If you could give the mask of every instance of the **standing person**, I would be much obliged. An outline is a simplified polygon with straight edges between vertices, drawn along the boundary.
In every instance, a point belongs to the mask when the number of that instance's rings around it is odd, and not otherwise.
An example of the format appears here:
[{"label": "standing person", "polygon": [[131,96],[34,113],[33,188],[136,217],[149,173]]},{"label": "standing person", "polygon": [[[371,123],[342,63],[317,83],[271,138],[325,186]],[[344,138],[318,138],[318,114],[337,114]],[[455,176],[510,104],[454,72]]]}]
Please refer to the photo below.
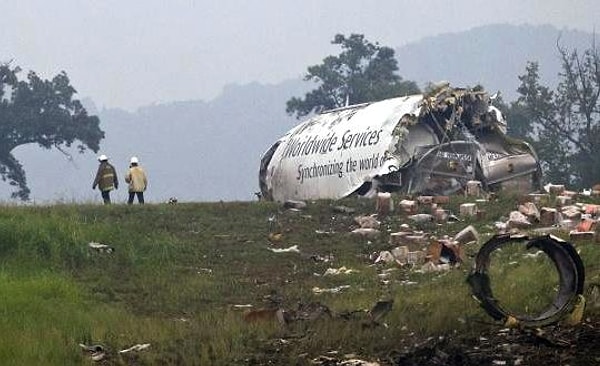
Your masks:
[{"label": "standing person", "polygon": [[110,193],[113,189],[118,189],[118,181],[116,171],[114,167],[108,162],[108,158],[105,154],[98,156],[98,160],[100,163],[93,184],[93,189],[99,188],[102,197],[105,204],[111,204]]},{"label": "standing person", "polygon": [[128,171],[125,177],[125,182],[129,184],[129,193],[128,204],[133,204],[134,198],[136,195],[140,204],[144,204],[144,194],[143,194],[146,189],[148,184],[146,175],[144,171],[140,165],[139,167],[139,160],[136,156],[132,156],[130,160],[130,166]]}]

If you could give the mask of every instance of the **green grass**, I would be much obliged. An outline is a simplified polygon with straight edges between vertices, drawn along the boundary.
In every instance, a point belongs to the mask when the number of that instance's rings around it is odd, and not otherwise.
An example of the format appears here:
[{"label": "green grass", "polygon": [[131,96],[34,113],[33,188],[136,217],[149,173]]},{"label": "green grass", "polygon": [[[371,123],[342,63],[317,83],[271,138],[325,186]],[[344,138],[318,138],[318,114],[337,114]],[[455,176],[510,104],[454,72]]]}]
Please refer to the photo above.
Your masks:
[{"label": "green grass", "polygon": [[[77,344],[101,344],[108,350],[104,365],[212,365],[263,364],[270,360],[276,364],[309,364],[312,358],[333,351],[369,359],[385,358],[390,350],[400,350],[430,336],[452,333],[476,334],[490,326],[491,320],[473,301],[465,281],[471,265],[471,256],[461,268],[439,273],[420,273],[404,267],[391,271],[385,285],[377,275],[394,266],[374,265],[370,254],[391,249],[388,233],[401,230],[400,225],[411,222],[399,211],[385,220],[381,236],[370,240],[350,234],[356,215],[374,213],[374,202],[350,198],[338,202],[316,201],[300,212],[285,210],[275,203],[253,202],[163,204],[139,206],[116,205],[110,206],[63,204],[51,206],[5,206],[0,212],[0,323],[0,364],[5,365],[88,365],[92,360]],[[554,268],[543,259],[525,259],[519,248],[507,248],[494,256],[490,273],[496,297],[511,310],[533,312],[546,305],[558,282]],[[264,297],[275,294],[281,297],[283,309],[293,311],[301,304],[319,302],[332,310],[334,317],[290,323],[285,329],[273,321],[246,323],[237,305],[253,304],[254,308],[269,307]],[[485,204],[486,217],[441,226],[425,224],[422,228],[440,235],[453,235],[469,224],[474,224],[485,239],[491,235],[490,224],[515,207],[515,197],[501,197],[497,202]],[[599,283],[600,245],[592,243],[578,243],[589,281]],[[393,309],[384,320],[386,325],[372,326],[365,313],[378,299],[394,299]],[[359,271],[348,275],[322,276],[327,269],[344,266]],[[111,254],[88,249],[88,242],[98,242],[115,248]],[[146,351],[122,354],[118,351],[139,343],[151,343]],[[353,215],[334,213],[332,205],[346,205],[357,209]],[[339,293],[316,294],[312,288],[330,289],[339,286],[350,286]],[[274,253],[269,248],[285,248],[297,244],[301,253]],[[283,234],[280,242],[270,243],[267,235],[274,230]],[[466,198],[454,197],[448,207],[455,212]],[[472,245],[465,249],[472,257],[479,246]],[[329,262],[316,261],[317,256],[330,258]],[[317,229],[334,233],[327,235],[316,233]],[[592,308],[586,315],[598,316]],[[354,311],[353,317],[340,316]]]}]

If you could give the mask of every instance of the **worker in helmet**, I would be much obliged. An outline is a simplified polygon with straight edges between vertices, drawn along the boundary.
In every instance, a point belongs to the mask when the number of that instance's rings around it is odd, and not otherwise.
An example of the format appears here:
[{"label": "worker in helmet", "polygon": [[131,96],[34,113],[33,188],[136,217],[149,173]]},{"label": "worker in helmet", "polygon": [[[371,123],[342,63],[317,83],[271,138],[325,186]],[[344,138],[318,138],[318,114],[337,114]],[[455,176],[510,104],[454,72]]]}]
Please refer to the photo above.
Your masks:
[{"label": "worker in helmet", "polygon": [[130,160],[130,166],[128,171],[125,177],[125,182],[129,184],[129,193],[128,204],[132,204],[136,195],[140,204],[144,204],[144,191],[146,190],[148,182],[145,172],[141,166],[139,165],[139,161],[138,157],[134,156]]},{"label": "worker in helmet", "polygon": [[108,162],[108,158],[105,154],[98,156],[98,160],[100,164],[97,171],[93,184],[93,189],[99,188],[104,204],[111,204],[110,193],[113,189],[118,189],[118,181],[116,171],[114,167]]}]

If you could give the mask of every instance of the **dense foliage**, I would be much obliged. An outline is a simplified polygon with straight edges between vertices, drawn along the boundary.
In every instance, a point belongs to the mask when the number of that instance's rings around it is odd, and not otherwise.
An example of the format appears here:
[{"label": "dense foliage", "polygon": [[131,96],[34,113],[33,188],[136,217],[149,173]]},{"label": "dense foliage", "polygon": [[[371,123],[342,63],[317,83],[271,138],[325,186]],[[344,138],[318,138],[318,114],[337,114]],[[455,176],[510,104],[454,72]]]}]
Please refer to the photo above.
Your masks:
[{"label": "dense foliage", "polygon": [[62,151],[63,147],[70,148],[75,141],[81,142],[77,145],[79,152],[83,152],[88,148],[96,153],[99,149],[99,143],[105,134],[99,127],[99,119],[95,116],[89,116],[78,99],[72,99],[76,91],[71,85],[67,73],[61,72],[50,80],[41,79],[33,70],[28,73],[26,80],[19,80],[18,75],[20,68],[4,64],[0,66],[0,174],[3,180],[18,188],[11,196],[24,200],[28,199],[30,191],[27,185],[25,172],[21,164],[12,153],[18,146],[35,143],[46,149],[56,148]]},{"label": "dense foliage", "polygon": [[331,109],[348,105],[375,101],[398,96],[418,93],[419,89],[415,82],[405,81],[397,74],[398,68],[393,49],[369,42],[362,34],[352,34],[348,37],[337,33],[331,44],[340,45],[342,51],[339,55],[326,57],[321,64],[308,67],[308,72],[304,79],[318,84],[317,88],[306,94],[303,98],[293,97],[287,103],[286,112],[300,118],[316,111]]},{"label": "dense foliage", "polygon": [[600,182],[600,107],[600,54],[594,43],[590,48],[581,53],[559,46],[558,50],[562,63],[562,70],[558,86],[554,91],[540,83],[539,66],[537,62],[529,62],[523,75],[519,77],[521,84],[518,89],[519,97],[517,101],[511,104],[508,117],[514,127],[511,133],[532,140],[542,162],[546,180],[551,182],[562,183],[583,187],[589,187]]}]

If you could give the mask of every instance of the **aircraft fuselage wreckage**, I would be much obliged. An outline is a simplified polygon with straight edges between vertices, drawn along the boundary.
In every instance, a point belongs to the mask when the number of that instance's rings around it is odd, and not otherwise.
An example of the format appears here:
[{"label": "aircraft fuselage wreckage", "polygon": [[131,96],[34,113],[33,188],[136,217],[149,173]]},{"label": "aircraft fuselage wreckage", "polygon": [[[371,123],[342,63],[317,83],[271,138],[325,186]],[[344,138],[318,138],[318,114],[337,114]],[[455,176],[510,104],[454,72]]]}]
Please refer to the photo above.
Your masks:
[{"label": "aircraft fuselage wreckage", "polygon": [[287,200],[338,199],[352,194],[371,195],[378,191],[403,192],[409,194],[450,194],[462,189],[469,180],[478,180],[488,190],[510,187],[515,187],[522,191],[530,191],[539,188],[540,164],[534,151],[529,143],[506,136],[506,123],[500,111],[491,105],[491,99],[487,92],[452,88],[446,86],[426,95],[414,95],[349,106],[317,114],[295,127],[273,144],[262,157],[259,175],[259,183],[263,199],[283,202]]}]

